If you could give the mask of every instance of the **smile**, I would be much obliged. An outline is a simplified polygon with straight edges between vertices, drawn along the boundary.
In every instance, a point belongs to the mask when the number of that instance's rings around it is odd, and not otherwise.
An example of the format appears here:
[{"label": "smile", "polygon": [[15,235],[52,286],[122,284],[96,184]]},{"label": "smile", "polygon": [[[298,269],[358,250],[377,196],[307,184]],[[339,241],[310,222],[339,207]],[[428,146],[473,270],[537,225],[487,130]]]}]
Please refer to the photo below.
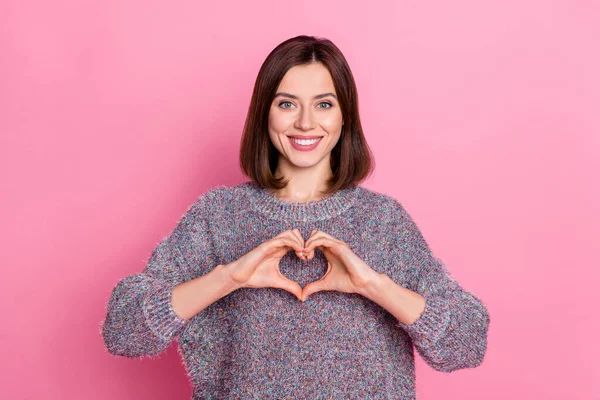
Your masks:
[{"label": "smile", "polygon": [[322,138],[308,139],[297,139],[289,137],[291,145],[297,150],[304,151],[308,151],[312,150],[317,147]]}]

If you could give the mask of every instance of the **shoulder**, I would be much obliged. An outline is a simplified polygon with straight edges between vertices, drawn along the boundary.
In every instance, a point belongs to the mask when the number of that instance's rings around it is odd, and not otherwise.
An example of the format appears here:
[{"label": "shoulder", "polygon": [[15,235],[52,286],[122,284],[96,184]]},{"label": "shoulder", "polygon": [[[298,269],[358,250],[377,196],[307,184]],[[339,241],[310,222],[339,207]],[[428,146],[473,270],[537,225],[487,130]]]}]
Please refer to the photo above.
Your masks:
[{"label": "shoulder", "polygon": [[212,216],[225,213],[239,209],[246,196],[244,196],[247,192],[247,188],[249,181],[234,185],[219,185],[208,189],[199,194],[195,201],[189,206],[188,211],[197,214],[202,214]]},{"label": "shoulder", "polygon": [[408,214],[400,201],[392,195],[385,192],[380,192],[360,186],[358,192],[360,201],[358,203],[361,212],[367,212],[372,215],[376,215],[382,223],[387,223],[391,221],[408,217]]}]

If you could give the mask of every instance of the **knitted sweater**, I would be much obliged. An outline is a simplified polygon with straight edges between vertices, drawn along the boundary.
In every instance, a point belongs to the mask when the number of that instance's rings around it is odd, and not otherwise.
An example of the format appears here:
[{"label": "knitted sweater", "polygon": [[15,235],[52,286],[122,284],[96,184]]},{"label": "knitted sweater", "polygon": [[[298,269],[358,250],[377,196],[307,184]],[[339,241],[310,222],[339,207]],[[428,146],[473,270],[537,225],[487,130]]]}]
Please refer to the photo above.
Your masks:
[{"label": "knitted sweater", "polygon": [[[414,347],[429,366],[439,371],[448,372],[480,365],[486,352],[489,314],[481,300],[465,289],[453,278],[442,260],[434,256],[416,225],[398,200],[358,185],[340,190],[329,196],[305,203],[284,201],[252,181],[233,186],[219,186],[204,193],[187,209],[171,234],[161,240],[153,251],[143,271],[120,280],[113,289],[101,330],[108,351],[112,354],[133,358],[158,355],[176,341],[193,389],[192,399],[218,398],[264,399],[273,398],[416,399]],[[228,294],[185,321],[172,310],[170,299],[174,286],[205,274],[217,265],[231,263],[263,242],[286,230],[298,228],[306,241],[314,228],[345,242],[370,268],[387,275],[396,283],[424,296],[427,305],[420,317],[409,326],[401,323],[382,307],[359,294],[328,291],[315,292],[303,302],[285,290],[273,288],[240,288]],[[324,276],[328,262],[318,248],[312,260],[301,261],[291,249],[280,261],[280,272],[303,286]]]}]

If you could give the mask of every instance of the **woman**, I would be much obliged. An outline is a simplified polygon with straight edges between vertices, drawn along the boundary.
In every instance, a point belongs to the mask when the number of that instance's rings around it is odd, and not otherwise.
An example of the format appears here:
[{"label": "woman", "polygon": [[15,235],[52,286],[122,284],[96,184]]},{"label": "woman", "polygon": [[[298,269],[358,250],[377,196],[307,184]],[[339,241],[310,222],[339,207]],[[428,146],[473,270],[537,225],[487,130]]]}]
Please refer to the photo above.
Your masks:
[{"label": "woman", "polygon": [[241,144],[240,167],[251,180],[232,187],[219,186],[201,195],[188,209],[171,234],[158,244],[142,273],[121,279],[113,290],[101,331],[110,354],[135,357],[159,354],[176,339],[193,387],[193,398],[415,398],[414,346],[430,367],[446,372],[479,366],[486,352],[489,315],[483,303],[454,280],[441,260],[433,255],[412,218],[395,198],[358,186],[372,171],[372,159],[361,128],[354,78],[343,55],[330,40],[300,36],[284,41],[270,53],[258,73]]}]

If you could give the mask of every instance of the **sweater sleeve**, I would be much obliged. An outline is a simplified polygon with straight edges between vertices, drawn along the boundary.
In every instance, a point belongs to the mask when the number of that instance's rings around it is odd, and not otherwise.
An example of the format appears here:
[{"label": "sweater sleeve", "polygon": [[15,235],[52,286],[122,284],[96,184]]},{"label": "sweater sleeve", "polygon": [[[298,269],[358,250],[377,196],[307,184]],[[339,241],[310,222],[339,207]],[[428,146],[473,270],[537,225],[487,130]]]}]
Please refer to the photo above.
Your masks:
[{"label": "sweater sleeve", "polygon": [[397,326],[405,330],[411,338],[418,352],[428,365],[438,371],[449,372],[466,368],[474,368],[482,363],[487,347],[487,334],[490,321],[488,310],[481,300],[472,293],[464,289],[449,272],[444,262],[433,254],[420,231],[406,210],[395,200],[395,218],[393,224],[396,262],[394,273],[397,283],[401,282],[400,276],[408,276],[409,289],[422,295],[426,302],[424,310],[417,320],[410,324],[404,324],[398,321]]},{"label": "sweater sleeve", "polygon": [[108,352],[112,354],[131,358],[156,355],[167,349],[173,341],[177,339],[189,322],[176,314],[171,306],[171,298],[174,287],[186,281],[192,279],[190,265],[197,261],[196,257],[203,257],[208,243],[201,197],[187,210],[169,236],[162,239],[152,252],[144,268],[140,273],[122,278],[113,289],[107,307],[106,317],[102,322],[101,332]]}]

